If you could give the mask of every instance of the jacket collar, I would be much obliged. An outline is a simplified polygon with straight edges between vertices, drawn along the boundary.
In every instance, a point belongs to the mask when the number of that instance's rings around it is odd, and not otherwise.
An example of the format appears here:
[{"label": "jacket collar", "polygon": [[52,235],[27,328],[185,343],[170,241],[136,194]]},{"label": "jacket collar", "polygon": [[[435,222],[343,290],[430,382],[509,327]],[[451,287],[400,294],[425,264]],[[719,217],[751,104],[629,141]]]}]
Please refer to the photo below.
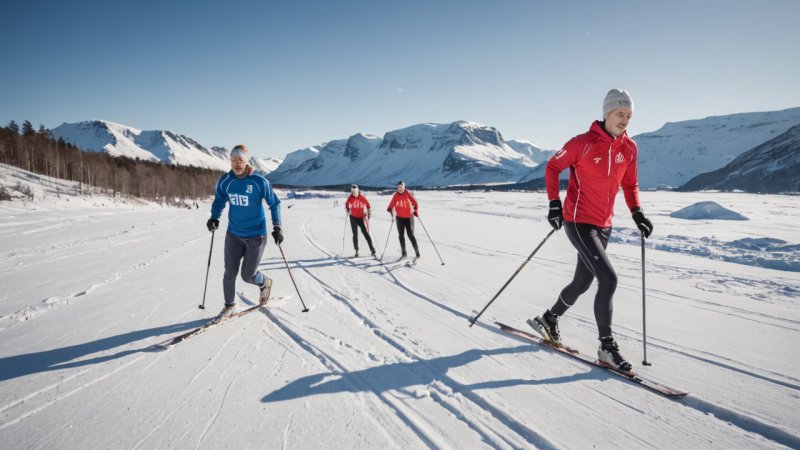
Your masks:
[{"label": "jacket collar", "polygon": [[608,143],[615,147],[621,145],[626,142],[630,140],[627,134],[627,130],[623,132],[623,134],[616,138],[616,139],[607,132],[604,127],[604,122],[598,120],[593,122],[590,128],[589,132],[594,133],[599,138],[597,139],[603,142]]}]

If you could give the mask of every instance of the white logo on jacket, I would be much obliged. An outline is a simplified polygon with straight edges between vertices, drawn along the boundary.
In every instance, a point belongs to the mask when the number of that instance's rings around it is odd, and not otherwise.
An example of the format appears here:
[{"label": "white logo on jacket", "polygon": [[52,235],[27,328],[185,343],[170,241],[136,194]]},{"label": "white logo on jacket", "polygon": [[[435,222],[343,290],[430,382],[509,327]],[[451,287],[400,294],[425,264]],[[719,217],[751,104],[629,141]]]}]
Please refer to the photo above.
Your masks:
[{"label": "white logo on jacket", "polygon": [[625,162],[625,158],[623,154],[622,153],[618,153],[615,158],[615,162],[616,164],[620,164]]},{"label": "white logo on jacket", "polygon": [[603,159],[600,157],[596,157],[594,158],[593,159],[596,164],[597,164]]},{"label": "white logo on jacket", "polygon": [[248,184],[246,188],[246,192],[249,193],[253,193],[253,185]]}]

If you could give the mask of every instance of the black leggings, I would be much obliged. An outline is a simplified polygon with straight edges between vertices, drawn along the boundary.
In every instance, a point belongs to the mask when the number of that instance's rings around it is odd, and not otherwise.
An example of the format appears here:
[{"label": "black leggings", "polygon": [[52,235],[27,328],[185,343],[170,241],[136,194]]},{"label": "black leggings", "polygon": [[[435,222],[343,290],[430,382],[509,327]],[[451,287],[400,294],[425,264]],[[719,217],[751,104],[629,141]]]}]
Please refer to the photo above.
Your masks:
[{"label": "black leggings", "polygon": [[365,223],[367,219],[363,218],[357,218],[349,215],[353,238],[353,245],[355,250],[358,251],[359,247],[358,242],[358,229],[359,227],[367,242],[371,252],[374,251],[373,243],[369,232]]},{"label": "black leggings", "polygon": [[416,239],[414,233],[414,222],[413,217],[407,218],[396,217],[397,227],[398,228],[399,240],[401,247],[402,252],[405,253],[406,251],[406,246],[404,234],[404,229],[407,234],[410,241],[416,253],[418,253],[418,247]]},{"label": "black leggings", "polygon": [[604,228],[593,225],[580,223],[564,222],[563,227],[571,243],[578,251],[578,260],[573,280],[561,292],[557,301],[550,311],[559,316],[563,315],[575,302],[579,296],[589,289],[593,279],[597,278],[598,286],[594,306],[594,311],[600,337],[611,336],[611,331],[613,307],[613,297],[617,284],[617,276],[611,264],[605,251],[612,231],[612,227]]}]

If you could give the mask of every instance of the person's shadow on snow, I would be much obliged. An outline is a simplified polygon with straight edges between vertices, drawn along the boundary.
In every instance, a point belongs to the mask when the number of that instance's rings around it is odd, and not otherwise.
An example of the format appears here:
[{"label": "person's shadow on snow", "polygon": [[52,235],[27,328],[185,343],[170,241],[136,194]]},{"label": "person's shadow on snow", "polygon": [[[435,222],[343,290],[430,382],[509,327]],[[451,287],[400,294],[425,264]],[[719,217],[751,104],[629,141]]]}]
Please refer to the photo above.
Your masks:
[{"label": "person's shadow on snow", "polygon": [[0,358],[0,382],[37,373],[59,370],[96,364],[126,356],[130,354],[146,351],[150,351],[151,347],[133,349],[87,359],[74,360],[144,339],[165,334],[178,333],[202,325],[207,319],[193,321],[134,331],[104,338],[85,343],[54,349],[31,353]]},{"label": "person's shadow on snow", "polygon": [[493,356],[534,351],[540,351],[535,345],[522,345],[514,347],[485,350],[470,350],[454,355],[410,362],[388,364],[350,372],[328,372],[307,376],[296,380],[262,398],[262,402],[268,403],[324,394],[331,394],[343,392],[371,392],[380,394],[388,391],[427,386],[439,380],[457,391],[466,392],[482,389],[499,388],[520,385],[543,385],[573,382],[581,380],[605,378],[598,371],[590,370],[567,376],[545,379],[534,379],[533,375],[527,379],[509,379],[483,382],[470,385],[461,384],[447,375],[449,369],[470,364],[485,356]]}]

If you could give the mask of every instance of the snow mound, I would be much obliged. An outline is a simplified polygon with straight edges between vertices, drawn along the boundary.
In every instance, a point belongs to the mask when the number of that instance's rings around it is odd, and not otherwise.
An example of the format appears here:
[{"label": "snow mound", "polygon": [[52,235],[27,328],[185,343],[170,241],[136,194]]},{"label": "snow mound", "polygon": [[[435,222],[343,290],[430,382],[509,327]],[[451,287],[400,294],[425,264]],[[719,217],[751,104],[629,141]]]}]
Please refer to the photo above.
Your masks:
[{"label": "snow mound", "polygon": [[670,214],[671,217],[689,220],[749,220],[748,218],[734,211],[728,209],[713,201],[705,201],[696,203]]}]

